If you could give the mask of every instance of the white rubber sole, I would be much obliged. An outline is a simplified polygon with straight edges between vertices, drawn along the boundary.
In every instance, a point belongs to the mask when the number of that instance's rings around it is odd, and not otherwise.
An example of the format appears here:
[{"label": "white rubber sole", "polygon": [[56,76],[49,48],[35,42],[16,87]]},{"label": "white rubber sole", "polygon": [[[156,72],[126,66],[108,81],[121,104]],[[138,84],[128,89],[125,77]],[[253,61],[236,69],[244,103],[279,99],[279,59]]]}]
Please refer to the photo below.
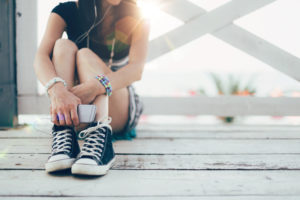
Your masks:
[{"label": "white rubber sole", "polygon": [[98,166],[98,165],[80,164],[73,164],[72,169],[71,167],[72,174],[83,175],[94,175],[96,176],[103,175],[107,174],[108,171],[111,167],[115,161],[116,159],[116,157],[115,157],[106,165]]},{"label": "white rubber sole", "polygon": [[45,164],[45,168],[46,172],[52,172],[68,169],[70,169],[75,161],[75,159],[73,158],[69,159],[67,159],[59,160],[51,162],[48,162]]}]

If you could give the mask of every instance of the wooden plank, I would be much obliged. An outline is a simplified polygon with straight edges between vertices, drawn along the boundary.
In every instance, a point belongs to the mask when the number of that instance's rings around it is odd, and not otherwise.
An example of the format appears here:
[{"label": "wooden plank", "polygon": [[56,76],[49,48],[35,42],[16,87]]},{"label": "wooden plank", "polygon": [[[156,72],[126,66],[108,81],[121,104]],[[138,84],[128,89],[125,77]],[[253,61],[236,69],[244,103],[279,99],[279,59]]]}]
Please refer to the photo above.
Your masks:
[{"label": "wooden plank", "polygon": [[28,195],[37,196],[82,196],[100,197],[105,196],[130,197],[134,196],[138,197],[157,196],[163,197],[168,196],[210,196],[245,195],[249,196],[280,195],[300,195],[300,171],[238,171],[234,170],[224,171],[196,171],[152,170],[111,170],[106,176],[98,178],[92,177],[93,178],[72,176],[68,174],[54,175],[49,175],[43,171],[29,170],[5,170],[0,172],[0,184],[1,186],[0,195],[5,196],[9,195],[28,196]]},{"label": "wooden plank", "polygon": [[[161,126],[153,124],[154,125],[143,127],[146,125],[140,125],[137,129],[137,139],[164,138],[186,138],[209,139],[273,139],[300,139],[300,131],[299,127],[284,126],[274,127],[268,126],[264,126],[259,128],[255,127],[230,127],[224,126],[218,127],[214,126],[201,126],[187,127],[187,125],[175,126]],[[32,127],[27,127],[20,130],[16,130],[0,131],[0,138],[7,139],[29,138],[33,139],[46,138],[51,138],[51,128],[39,127],[38,128]]]},{"label": "wooden plank", "polygon": [[148,62],[165,54],[190,42],[204,35],[215,31],[231,23],[235,20],[253,11],[270,3],[276,0],[233,0],[228,3],[206,14],[196,18],[181,26],[153,40],[149,44]]},{"label": "wooden plank", "polygon": [[[272,200],[299,200],[300,196],[286,196],[288,195],[280,196],[270,196],[266,195],[262,196],[234,196],[226,195],[225,197],[219,196],[187,196],[173,197],[161,196],[141,197],[143,196],[135,197],[115,197],[117,196],[109,197],[102,197],[101,195],[101,199],[108,200],[161,200],[162,198],[165,200],[218,200],[229,200],[227,199],[234,200],[267,200],[265,199]],[[37,199],[48,200],[53,200],[53,197],[42,197],[44,196],[36,197],[19,197],[13,196],[13,198],[13,199],[20,200],[33,200]],[[83,197],[67,197],[68,198],[67,199],[74,200],[82,200]],[[93,200],[99,200],[99,197],[84,197],[84,199]],[[1,197],[1,200],[11,200],[12,198],[12,197]],[[66,198],[66,197],[55,197],[55,199],[60,200],[65,200]]]},{"label": "wooden plank", "polygon": [[[228,139],[224,140],[204,139],[175,139],[170,138],[166,139],[138,139],[131,141],[118,141],[114,143],[115,150],[117,153],[130,154],[209,154],[207,155],[216,154],[296,154],[300,153],[300,140],[271,140],[259,139],[255,140],[243,139]],[[51,139],[1,139],[0,153],[4,155],[10,153],[50,153]]]},{"label": "wooden plank", "polygon": [[[300,153],[295,155],[117,155],[117,159],[112,169],[117,170],[170,170],[231,170],[235,169],[246,170],[278,170],[282,169],[289,170],[293,170],[300,169]],[[48,158],[49,154],[7,154],[0,159],[0,170],[13,169],[23,170],[27,169],[44,170],[44,165]]]},{"label": "wooden plank", "polygon": [[[115,197],[117,196],[109,197],[102,197],[101,195],[101,199],[108,200],[161,200],[162,198],[165,200],[218,200],[229,200],[227,199],[234,200],[267,200],[265,199],[272,200],[299,200],[300,196],[286,196],[288,195],[280,196],[270,196],[266,195],[262,196],[234,196],[226,195],[225,197],[219,196],[187,196],[173,197],[161,196],[141,197],[143,196],[135,197]],[[13,196],[13,198],[13,199],[20,200],[33,200],[37,199],[48,200],[53,200],[53,197],[42,197],[44,196],[36,197],[19,197]],[[67,197],[68,198],[67,199],[74,200],[82,200],[83,197]],[[93,200],[99,200],[99,197],[84,197],[84,199]],[[11,200],[12,198],[12,197],[1,197],[1,200]],[[65,200],[66,198],[66,197],[55,197],[55,199],[60,200]]]},{"label": "wooden plank", "polygon": [[[192,115],[205,115],[228,116],[235,116],[256,115],[264,116],[268,115],[275,116],[293,116],[300,115],[300,98],[296,98],[282,97],[278,98],[264,97],[253,97],[231,96],[205,97],[206,96],[197,96],[193,97],[143,97],[142,100],[144,102],[145,106],[144,114],[149,115],[183,115],[187,114]],[[44,96],[39,97],[36,96],[19,97],[19,114],[49,114],[49,100]],[[30,106],[34,103],[34,107]]]}]

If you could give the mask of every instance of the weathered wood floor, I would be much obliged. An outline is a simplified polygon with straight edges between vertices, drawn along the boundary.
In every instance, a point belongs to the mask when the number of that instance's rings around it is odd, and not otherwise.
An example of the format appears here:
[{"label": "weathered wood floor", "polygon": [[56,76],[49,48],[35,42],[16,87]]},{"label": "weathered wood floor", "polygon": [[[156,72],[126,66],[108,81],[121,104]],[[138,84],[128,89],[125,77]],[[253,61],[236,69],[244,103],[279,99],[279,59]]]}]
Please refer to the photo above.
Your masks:
[{"label": "weathered wood floor", "polygon": [[162,199],[179,200],[185,199],[192,200],[196,199],[205,200],[252,200],[256,199],[289,200],[300,200],[300,127],[272,126],[229,127],[199,126],[190,127],[180,126],[151,126],[143,125],[139,127],[138,138],[132,141],[119,141],[114,144],[117,155],[117,161],[112,170],[105,177],[80,177],[72,176],[69,172],[50,175],[44,172],[44,163],[49,155],[51,139],[46,133],[50,127],[32,127],[8,131],[0,131],[0,199],[96,199],[127,200],[131,199],[138,200]]}]

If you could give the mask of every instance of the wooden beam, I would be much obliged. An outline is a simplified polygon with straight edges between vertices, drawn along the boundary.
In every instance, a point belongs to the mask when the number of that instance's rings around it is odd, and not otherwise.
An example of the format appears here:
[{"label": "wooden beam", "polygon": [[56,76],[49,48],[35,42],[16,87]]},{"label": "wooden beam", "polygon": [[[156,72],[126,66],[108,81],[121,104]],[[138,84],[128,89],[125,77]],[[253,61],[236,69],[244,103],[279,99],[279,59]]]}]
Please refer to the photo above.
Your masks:
[{"label": "wooden beam", "polygon": [[153,98],[147,98],[143,99],[145,105],[145,113],[149,114],[158,115],[165,115],[163,114],[172,115],[178,115],[182,114],[195,115],[206,115],[229,116],[257,115],[272,115],[276,116],[287,115],[300,115],[300,98],[269,98],[249,97],[227,96],[222,96],[220,97],[198,97],[176,98],[169,97]]},{"label": "wooden beam", "polygon": [[270,66],[295,79],[300,81],[300,59],[297,57],[264,40],[247,31],[235,25],[231,25],[215,32],[213,35],[225,41],[233,46],[262,61]]},{"label": "wooden beam", "polygon": [[[286,98],[288,97],[277,98],[265,97],[267,98],[257,97],[222,96],[218,97],[206,97],[184,97],[180,98],[170,97],[146,97],[142,98],[145,105],[144,114],[153,115],[206,115],[229,116],[259,115],[281,116],[296,115],[300,115],[300,98]],[[45,114],[49,113],[50,101],[44,96],[40,97],[36,96],[21,96],[19,99],[19,113],[24,114]]]},{"label": "wooden beam", "polygon": [[[164,3],[165,1],[161,1],[162,5],[160,8],[161,10],[186,23],[195,18],[205,14],[207,13],[205,10],[198,6],[194,4],[187,0],[173,0],[169,3]],[[169,2],[171,0],[167,1],[165,2]]]},{"label": "wooden beam", "polygon": [[182,21],[187,22],[193,19],[194,18],[206,13],[204,9],[203,12],[199,12],[199,10],[203,10],[201,8],[190,2],[185,0],[164,0],[162,1],[160,0],[161,10],[162,10],[172,16],[176,16],[175,17]]},{"label": "wooden beam", "polygon": [[[243,51],[248,54],[253,56],[263,62],[278,70],[296,80],[300,80],[300,59],[293,55],[259,37],[236,25],[232,24],[228,26],[211,33],[216,37]],[[185,0],[174,3],[168,7],[163,7],[164,11],[181,20],[187,22],[191,18],[192,18],[196,15],[200,16],[205,14],[207,12],[205,10],[197,6],[193,5],[189,2]],[[181,6],[181,7],[188,6],[194,6],[194,12],[185,12],[185,15],[172,11],[175,8]]]},{"label": "wooden beam", "polygon": [[253,11],[270,3],[276,0],[232,0],[232,1],[206,14],[196,18],[190,21],[184,25],[177,28],[153,40],[149,44],[149,49],[148,62],[171,51],[176,48],[180,47],[196,39],[205,34],[213,32],[231,23],[235,20]]}]

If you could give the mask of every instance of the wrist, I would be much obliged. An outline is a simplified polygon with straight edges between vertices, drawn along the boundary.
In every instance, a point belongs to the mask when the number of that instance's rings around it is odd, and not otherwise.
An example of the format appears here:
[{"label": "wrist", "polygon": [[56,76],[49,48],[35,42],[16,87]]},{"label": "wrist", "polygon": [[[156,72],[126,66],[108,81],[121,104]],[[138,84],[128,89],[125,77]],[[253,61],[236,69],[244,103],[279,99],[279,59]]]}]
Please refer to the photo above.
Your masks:
[{"label": "wrist", "polygon": [[94,90],[96,94],[96,96],[102,95],[106,93],[106,89],[105,88],[97,79],[92,79],[93,81],[94,89],[96,90]]},{"label": "wrist", "polygon": [[63,87],[67,87],[67,85],[66,81],[59,77],[55,77],[53,78],[46,83],[45,87],[47,96],[49,95],[49,90],[53,87],[59,83],[61,83],[65,86]]},{"label": "wrist", "polygon": [[66,90],[66,88],[62,82],[58,82],[50,88],[48,90],[48,95],[51,97],[60,91]]},{"label": "wrist", "polygon": [[95,77],[101,84],[105,89],[105,94],[109,96],[113,95],[112,94],[112,87],[109,79],[106,75],[102,74],[99,75]]}]

